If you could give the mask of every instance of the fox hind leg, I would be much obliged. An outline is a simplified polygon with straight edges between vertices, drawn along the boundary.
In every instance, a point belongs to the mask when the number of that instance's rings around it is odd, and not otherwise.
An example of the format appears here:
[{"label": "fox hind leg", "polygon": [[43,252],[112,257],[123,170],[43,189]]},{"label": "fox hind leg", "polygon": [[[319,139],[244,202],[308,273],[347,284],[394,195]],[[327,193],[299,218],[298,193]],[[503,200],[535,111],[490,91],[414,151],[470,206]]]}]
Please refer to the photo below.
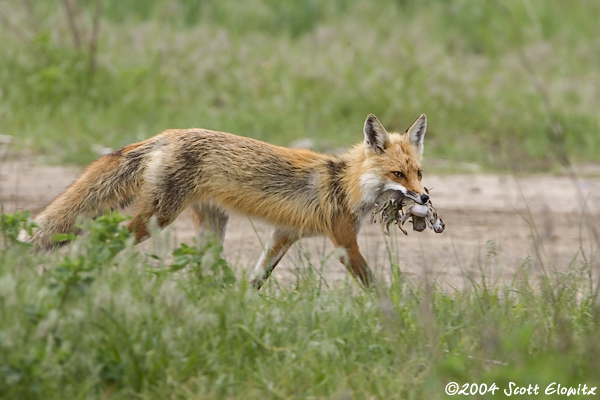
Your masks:
[{"label": "fox hind leg", "polygon": [[144,210],[135,215],[128,225],[128,230],[134,234],[137,242],[138,243],[142,242],[150,237],[149,223],[152,217],[155,217],[159,227],[163,228],[171,223],[179,214],[182,210],[178,210],[171,213],[157,213],[151,210]]},{"label": "fox hind leg", "polygon": [[135,236],[138,243],[150,238],[149,223],[151,218],[155,217],[158,224],[159,228],[163,228],[173,222],[183,209],[185,209],[189,203],[189,197],[187,194],[182,196],[170,196],[166,194],[155,196],[145,196],[141,197],[137,204],[138,212],[128,224],[128,228]]},{"label": "fox hind leg", "polygon": [[221,208],[205,204],[196,203],[191,205],[190,212],[196,226],[200,229],[204,229],[209,237],[208,240],[218,240],[221,245],[223,244],[229,217],[229,215],[224,211]]}]

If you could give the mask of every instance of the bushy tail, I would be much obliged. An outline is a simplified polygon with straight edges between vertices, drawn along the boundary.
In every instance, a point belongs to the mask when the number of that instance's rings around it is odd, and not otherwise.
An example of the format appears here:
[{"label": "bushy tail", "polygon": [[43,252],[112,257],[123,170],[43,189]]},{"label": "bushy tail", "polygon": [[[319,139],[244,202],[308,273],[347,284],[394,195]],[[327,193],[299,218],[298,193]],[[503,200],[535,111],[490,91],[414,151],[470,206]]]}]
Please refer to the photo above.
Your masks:
[{"label": "bushy tail", "polygon": [[142,181],[141,173],[143,152],[135,151],[128,151],[124,149],[104,156],[89,165],[84,171],[63,193],[58,196],[41,212],[33,220],[39,225],[30,240],[34,245],[48,249],[61,244],[52,240],[54,235],[74,232],[76,219],[80,216],[88,218],[96,216],[108,210],[126,206],[134,200]]}]

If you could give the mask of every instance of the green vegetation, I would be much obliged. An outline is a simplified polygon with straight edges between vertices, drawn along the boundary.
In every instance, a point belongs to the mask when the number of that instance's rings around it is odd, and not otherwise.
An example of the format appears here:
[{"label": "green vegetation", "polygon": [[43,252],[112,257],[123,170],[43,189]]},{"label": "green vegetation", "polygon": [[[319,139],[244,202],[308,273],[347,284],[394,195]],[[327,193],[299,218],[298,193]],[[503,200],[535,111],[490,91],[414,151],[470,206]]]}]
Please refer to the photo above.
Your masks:
[{"label": "green vegetation", "polygon": [[[0,12],[0,112],[1,134],[15,135],[18,150],[28,148],[54,162],[87,163],[97,156],[97,146],[116,148],[151,136],[166,128],[207,127],[285,144],[302,137],[316,138],[318,148],[327,150],[361,141],[361,125],[367,113],[375,112],[390,129],[403,130],[421,113],[427,113],[430,120],[426,157],[477,163],[487,168],[518,170],[550,170],[570,159],[579,162],[597,161],[600,154],[600,122],[598,118],[600,82],[599,3],[580,0],[477,2],[461,0],[334,1],[216,0],[105,0],[99,16],[98,40],[92,40],[97,1],[89,0],[57,2],[22,0],[3,0]],[[68,18],[63,6],[70,3],[74,17]]]},{"label": "green vegetation", "polygon": [[[316,274],[305,274],[289,287],[277,287],[272,281],[259,293],[248,286],[242,276],[237,279],[218,254],[219,247],[180,246],[169,259],[142,254],[132,245],[128,232],[118,224],[124,218],[111,213],[84,227],[85,235],[74,240],[66,252],[32,253],[14,237],[21,227],[28,227],[27,214],[12,214],[1,218],[3,245],[0,251],[0,391],[3,399],[81,399],[86,398],[143,399],[368,398],[442,399],[448,382],[497,384],[501,391],[483,398],[502,398],[511,381],[519,385],[539,384],[542,389],[555,381],[564,386],[598,386],[597,362],[600,355],[598,289],[590,285],[590,263],[574,264],[566,274],[544,274],[539,284],[528,281],[530,260],[523,260],[519,278],[510,284],[494,282],[489,277],[475,282],[465,275],[464,288],[451,292],[441,290],[433,281],[423,287],[405,280],[396,266],[391,269],[392,283],[371,292],[360,291],[351,280],[331,290],[320,282]],[[488,252],[486,259],[492,264],[496,253]]]},{"label": "green vegetation", "polygon": [[[98,156],[98,147],[118,148],[169,128],[203,127],[241,134],[285,145],[304,137],[315,138],[319,150],[332,150],[361,141],[363,118],[373,111],[390,130],[403,130],[422,112],[429,116],[426,157],[479,164],[485,168],[518,171],[553,171],[570,162],[596,162],[600,157],[600,24],[600,3],[586,1],[346,0],[319,1],[233,0],[104,0],[98,13],[98,0],[65,1],[0,0],[0,135],[14,136],[13,152],[30,151],[45,162],[87,163]],[[27,213],[0,215],[0,399],[147,399],[362,398],[443,399],[448,382],[498,385],[498,392],[472,398],[504,398],[510,383],[540,385],[540,399],[549,384],[598,386],[600,307],[597,277],[591,278],[595,255],[582,248],[570,266],[555,274],[543,259],[523,259],[512,282],[494,280],[495,249],[487,252],[480,279],[467,275],[457,289],[442,288],[440,282],[410,282],[394,264],[387,272],[392,282],[364,292],[351,280],[331,288],[308,266],[293,284],[278,286],[272,279],[260,293],[250,288],[241,272],[221,258],[219,246],[180,245],[167,256],[144,253],[134,246],[119,214],[107,214],[82,227],[85,235],[57,237],[73,243],[54,253],[34,252],[17,238],[19,231],[33,228]],[[542,265],[543,274],[531,273],[531,265]]]}]

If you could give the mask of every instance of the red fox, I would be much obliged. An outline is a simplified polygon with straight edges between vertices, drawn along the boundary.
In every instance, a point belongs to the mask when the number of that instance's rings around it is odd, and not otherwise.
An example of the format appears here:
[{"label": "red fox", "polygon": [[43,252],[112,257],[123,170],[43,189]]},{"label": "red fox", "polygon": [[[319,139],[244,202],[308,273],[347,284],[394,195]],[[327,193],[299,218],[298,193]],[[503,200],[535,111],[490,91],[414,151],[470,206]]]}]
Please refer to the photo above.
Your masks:
[{"label": "red fox", "polygon": [[300,238],[315,235],[326,235],[336,247],[344,248],[346,254],[340,259],[352,274],[367,286],[372,282],[372,274],[358,247],[357,236],[362,222],[373,208],[375,199],[386,189],[395,189],[422,205],[430,199],[422,184],[421,161],[427,116],[421,115],[404,134],[388,133],[375,115],[370,114],[364,124],[364,141],[341,155],[326,155],[303,149],[291,149],[228,133],[199,129],[167,130],[153,137],[103,156],[88,166],[70,186],[33,219],[39,226],[30,240],[41,248],[51,248],[60,244],[51,240],[55,234],[74,232],[76,217],[81,216],[91,218],[108,209],[123,207],[137,200],[137,213],[129,223],[128,228],[139,242],[149,237],[148,223],[153,217],[161,228],[168,225],[185,209],[189,208],[195,224],[211,233],[223,243],[229,213],[235,212],[262,219],[275,227],[266,247],[251,276],[253,286],[260,288],[292,244]]}]

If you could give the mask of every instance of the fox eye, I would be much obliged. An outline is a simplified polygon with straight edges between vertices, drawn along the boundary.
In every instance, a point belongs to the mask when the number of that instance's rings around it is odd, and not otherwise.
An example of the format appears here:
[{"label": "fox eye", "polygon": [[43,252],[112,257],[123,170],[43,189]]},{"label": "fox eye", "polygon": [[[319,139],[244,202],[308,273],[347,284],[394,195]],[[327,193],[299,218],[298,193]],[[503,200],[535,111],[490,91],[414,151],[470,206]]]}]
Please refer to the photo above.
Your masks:
[{"label": "fox eye", "polygon": [[421,178],[422,178],[422,170],[419,170],[418,173],[418,177]]},{"label": "fox eye", "polygon": [[406,177],[405,176],[404,173],[403,173],[399,171],[393,171],[393,173],[396,177],[401,179]]}]

